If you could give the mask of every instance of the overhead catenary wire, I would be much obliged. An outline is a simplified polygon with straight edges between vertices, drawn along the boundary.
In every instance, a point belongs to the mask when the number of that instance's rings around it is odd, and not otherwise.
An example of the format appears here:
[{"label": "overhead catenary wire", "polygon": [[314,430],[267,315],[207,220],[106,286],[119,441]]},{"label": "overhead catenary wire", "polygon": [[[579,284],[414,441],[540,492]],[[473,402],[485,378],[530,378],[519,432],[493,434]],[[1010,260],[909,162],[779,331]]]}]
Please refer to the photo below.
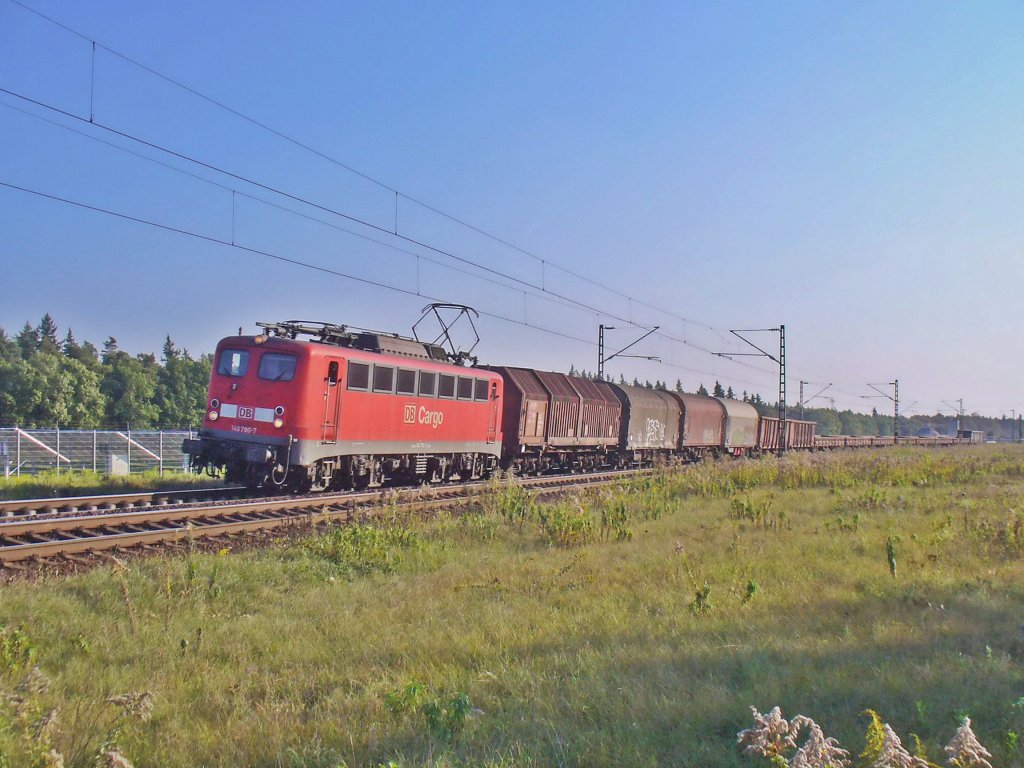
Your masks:
[{"label": "overhead catenary wire", "polygon": [[[550,294],[543,276],[545,266],[549,266],[619,297],[688,324],[714,332],[723,340],[727,340],[721,329],[683,316],[675,312],[634,297],[594,279],[537,255],[509,241],[406,193],[342,161],[263,122],[124,53],[100,42],[86,34],[18,0],[9,0],[15,5],[90,44],[93,54],[91,63],[89,123],[98,124],[94,117],[92,107],[94,83],[95,51],[98,48],[218,108],[377,186],[395,195],[397,203],[399,197],[518,252],[536,260],[542,265],[542,279],[540,285],[525,282],[532,287]],[[397,233],[397,211],[394,231],[351,217],[359,223],[427,248],[434,247]],[[713,352],[684,338],[671,337],[662,331],[661,336],[689,345],[709,355]],[[622,317],[597,308],[586,307],[614,319],[641,326],[630,317]],[[442,249],[433,249],[451,258],[460,258]],[[567,301],[576,301],[570,297],[555,293],[560,298]],[[503,275],[508,279],[523,282],[511,276]],[[489,269],[482,265],[474,264],[478,269]],[[336,215],[346,216],[339,211],[330,211]],[[753,366],[746,365],[752,370],[761,370]],[[105,130],[112,127],[100,124]],[[316,205],[308,200],[305,204]]]},{"label": "overhead catenary wire", "polygon": [[[596,316],[607,315],[603,310],[587,308],[574,301],[568,302],[559,300],[555,294],[542,295],[511,286],[496,279],[474,273],[429,257],[369,235],[353,230],[238,189],[212,180],[174,165],[101,138],[10,104],[0,102],[4,106],[20,113],[117,150],[225,191],[232,193],[232,211],[234,215],[234,196],[238,195],[257,202],[387,248],[428,262],[443,269],[452,270],[501,287],[522,292],[523,296],[538,299],[578,311],[586,311]],[[710,371],[664,362],[680,370],[712,376],[719,375]],[[700,345],[682,340],[669,334],[661,334],[669,339],[705,351]],[[757,387],[763,385],[748,381],[735,379]],[[234,221],[232,221],[232,244],[234,244]],[[754,366],[744,366],[756,371],[761,370]],[[538,327],[528,322],[524,322],[528,327]],[[73,119],[82,120],[78,116],[70,115]]]},{"label": "overhead catenary wire", "polygon": [[[610,310],[586,303],[534,283],[505,273],[449,251],[401,234],[396,235],[386,228],[344,212],[218,166],[105,124],[97,120],[87,120],[79,114],[0,86],[0,92],[19,100],[104,131],[116,136],[211,171],[307,206],[369,228],[381,234],[396,237],[415,246],[421,247],[493,275],[504,278],[512,283],[541,292],[547,296],[556,298],[590,312],[634,325],[640,325],[631,318],[617,314]],[[710,350],[691,341],[659,330],[658,335],[712,355]],[[732,363],[763,373],[767,373],[758,367],[737,361]],[[204,179],[192,173],[194,178]]]},{"label": "overhead catenary wire", "polygon": [[[102,214],[215,244],[270,258],[285,263],[321,272],[375,287],[433,301],[444,301],[444,299],[357,275],[274,253],[270,251],[234,243],[229,240],[121,212],[0,180],[1,187]],[[585,344],[593,344],[590,340],[560,331],[540,326],[488,311],[479,311],[482,315],[528,327]]]},{"label": "overhead catenary wire", "polygon": [[[396,235],[388,229],[358,217],[218,166],[105,124],[98,120],[89,120],[70,111],[0,86],[1,93],[110,133],[124,139],[135,142],[147,147],[282,197],[366,227],[382,234],[394,237],[493,275],[501,277],[513,283],[536,290],[575,305],[582,309],[634,325],[641,325],[627,317],[619,315],[608,309],[595,306],[487,266],[468,258],[400,233]],[[709,350],[689,341],[658,332],[663,336],[705,352]]]},{"label": "overhead catenary wire", "polygon": [[280,130],[180,81],[122,52],[96,40],[88,35],[18,0],[9,0],[16,6],[66,31],[91,45],[94,51],[98,48],[230,114],[387,191],[399,197],[536,261],[608,292],[675,319],[721,334],[723,329],[685,317],[673,311],[649,303],[541,256],[508,240],[409,194]]}]

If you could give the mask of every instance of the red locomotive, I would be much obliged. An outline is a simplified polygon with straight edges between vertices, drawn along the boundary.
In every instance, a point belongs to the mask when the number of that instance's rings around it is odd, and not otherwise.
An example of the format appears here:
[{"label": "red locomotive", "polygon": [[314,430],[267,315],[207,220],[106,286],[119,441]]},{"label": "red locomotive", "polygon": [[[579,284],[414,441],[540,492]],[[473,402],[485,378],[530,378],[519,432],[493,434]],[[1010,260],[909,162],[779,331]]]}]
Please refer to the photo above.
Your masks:
[{"label": "red locomotive", "polygon": [[[465,479],[481,478],[497,466],[501,443],[499,404],[502,399],[503,379],[490,371],[452,365],[442,347],[378,333],[351,333],[342,326],[291,322],[261,325],[265,334],[224,338],[217,346],[210,383],[208,408],[199,439],[185,440],[184,451],[192,455],[193,465],[225,467],[227,480],[254,486],[272,484],[302,491],[378,485],[386,481],[435,481],[455,476]],[[299,340],[300,335],[310,336],[314,341]]]}]

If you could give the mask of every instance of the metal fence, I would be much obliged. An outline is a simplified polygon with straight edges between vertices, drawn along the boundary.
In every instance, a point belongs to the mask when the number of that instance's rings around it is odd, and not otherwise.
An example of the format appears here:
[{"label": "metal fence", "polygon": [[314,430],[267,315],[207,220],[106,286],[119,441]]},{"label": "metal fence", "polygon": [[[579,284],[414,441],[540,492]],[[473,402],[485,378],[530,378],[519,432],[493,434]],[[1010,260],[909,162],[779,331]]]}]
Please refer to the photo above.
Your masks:
[{"label": "metal fence", "polygon": [[194,432],[189,430],[134,431],[104,430],[21,429],[15,428],[0,428],[0,465],[3,469],[4,477],[48,471],[89,470],[112,475],[126,475],[131,473],[157,470],[162,474],[166,470],[178,471],[188,467],[189,457],[181,451],[183,438],[194,437]]}]

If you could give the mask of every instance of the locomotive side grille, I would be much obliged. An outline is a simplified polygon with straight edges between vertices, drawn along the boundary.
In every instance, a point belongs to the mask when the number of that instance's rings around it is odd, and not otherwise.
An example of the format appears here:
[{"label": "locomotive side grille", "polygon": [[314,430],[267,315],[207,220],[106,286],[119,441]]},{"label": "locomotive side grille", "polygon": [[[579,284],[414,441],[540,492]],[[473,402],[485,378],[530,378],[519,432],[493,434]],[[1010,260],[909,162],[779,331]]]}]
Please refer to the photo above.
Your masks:
[{"label": "locomotive side grille", "polygon": [[415,472],[418,474],[424,474],[427,470],[429,459],[428,455],[416,455],[415,462]]}]

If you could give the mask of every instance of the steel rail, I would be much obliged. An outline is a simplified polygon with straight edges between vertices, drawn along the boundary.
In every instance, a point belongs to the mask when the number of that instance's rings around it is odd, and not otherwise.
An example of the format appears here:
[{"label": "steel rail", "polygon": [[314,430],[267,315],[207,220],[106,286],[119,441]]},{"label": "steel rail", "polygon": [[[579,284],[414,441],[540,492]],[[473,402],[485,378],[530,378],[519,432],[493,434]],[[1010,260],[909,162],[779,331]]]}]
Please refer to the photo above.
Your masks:
[{"label": "steel rail", "polygon": [[6,500],[0,500],[0,521],[6,518],[84,510],[88,511],[102,509],[114,510],[120,507],[137,506],[161,506],[173,504],[189,503],[193,500],[204,501],[236,495],[247,490],[240,486],[220,486],[208,488],[151,491],[85,496]]},{"label": "steel rail", "polygon": [[[145,509],[74,517],[34,518],[0,522],[0,567],[19,561],[152,544],[157,544],[264,530],[300,523],[317,523],[341,518],[348,519],[358,512],[372,509],[377,514],[399,508],[428,509],[475,501],[486,487],[483,482],[463,485],[416,489],[413,494],[390,490],[297,499],[286,498],[182,509]],[[636,470],[520,479],[520,484],[530,492],[549,493],[575,487],[613,483],[636,476]]]}]

